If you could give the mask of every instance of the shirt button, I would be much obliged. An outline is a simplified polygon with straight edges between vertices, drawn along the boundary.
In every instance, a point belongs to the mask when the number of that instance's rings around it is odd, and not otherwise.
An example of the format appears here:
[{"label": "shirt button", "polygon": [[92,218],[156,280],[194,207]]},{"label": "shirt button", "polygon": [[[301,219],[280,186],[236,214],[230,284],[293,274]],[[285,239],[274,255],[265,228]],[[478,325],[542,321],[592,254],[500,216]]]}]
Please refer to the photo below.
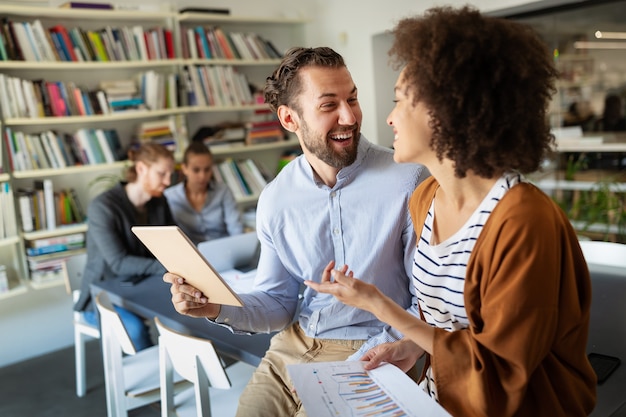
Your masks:
[{"label": "shirt button", "polygon": [[230,319],[229,318],[225,318],[224,322],[227,323],[231,322],[230,321]]},{"label": "shirt button", "polygon": [[335,192],[331,192],[330,197],[333,198],[335,197],[336,193]]},{"label": "shirt button", "polygon": [[339,234],[339,229],[334,229],[333,232],[336,236],[337,235]]}]

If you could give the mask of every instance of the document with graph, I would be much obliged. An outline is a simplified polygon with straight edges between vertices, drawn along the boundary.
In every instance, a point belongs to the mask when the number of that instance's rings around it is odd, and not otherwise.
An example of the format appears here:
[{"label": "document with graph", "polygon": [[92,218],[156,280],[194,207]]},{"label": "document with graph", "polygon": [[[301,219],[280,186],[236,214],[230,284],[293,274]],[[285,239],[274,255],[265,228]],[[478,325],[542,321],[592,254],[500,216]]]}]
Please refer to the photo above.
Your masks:
[{"label": "document with graph", "polygon": [[364,370],[362,361],[342,361],[340,362],[325,362],[288,365],[288,371],[298,394],[308,415],[317,417],[356,416],[376,417],[380,416],[437,417],[447,417],[451,416],[438,403],[427,395],[420,387],[398,368],[388,363],[370,371]]}]

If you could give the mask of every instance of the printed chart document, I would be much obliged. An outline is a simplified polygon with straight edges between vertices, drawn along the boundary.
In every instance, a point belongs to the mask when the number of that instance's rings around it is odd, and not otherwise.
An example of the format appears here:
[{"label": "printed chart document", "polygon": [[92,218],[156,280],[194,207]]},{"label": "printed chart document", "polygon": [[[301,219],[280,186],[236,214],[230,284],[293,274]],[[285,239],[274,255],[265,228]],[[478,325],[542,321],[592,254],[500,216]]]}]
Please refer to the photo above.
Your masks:
[{"label": "printed chart document", "polygon": [[306,411],[309,416],[323,417],[350,416],[374,416],[445,417],[451,416],[436,401],[428,396],[421,388],[396,366],[389,364],[385,364],[373,370],[365,371],[361,361],[342,361],[340,362],[325,362],[288,365],[288,372]]}]

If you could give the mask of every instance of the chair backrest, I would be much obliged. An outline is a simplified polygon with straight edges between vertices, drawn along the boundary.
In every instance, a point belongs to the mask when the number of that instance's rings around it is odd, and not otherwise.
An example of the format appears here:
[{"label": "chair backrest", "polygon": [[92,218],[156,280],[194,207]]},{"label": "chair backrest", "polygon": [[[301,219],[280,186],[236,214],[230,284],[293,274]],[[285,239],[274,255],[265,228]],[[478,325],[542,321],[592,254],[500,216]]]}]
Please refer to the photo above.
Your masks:
[{"label": "chair backrest", "polygon": [[112,335],[111,342],[117,342],[124,353],[129,355],[133,355],[137,353],[134,345],[119,315],[115,309],[108,296],[105,292],[101,292],[96,297],[96,303],[100,316],[101,327],[103,334]]},{"label": "chair backrest", "polygon": [[166,326],[156,316],[155,321],[159,334],[159,344],[164,347],[172,363],[174,370],[184,378],[196,384],[199,382],[199,372],[205,373],[211,387],[222,389],[229,389],[231,385],[230,381],[225,371],[221,361],[210,340],[198,338],[192,336],[179,333]]}]

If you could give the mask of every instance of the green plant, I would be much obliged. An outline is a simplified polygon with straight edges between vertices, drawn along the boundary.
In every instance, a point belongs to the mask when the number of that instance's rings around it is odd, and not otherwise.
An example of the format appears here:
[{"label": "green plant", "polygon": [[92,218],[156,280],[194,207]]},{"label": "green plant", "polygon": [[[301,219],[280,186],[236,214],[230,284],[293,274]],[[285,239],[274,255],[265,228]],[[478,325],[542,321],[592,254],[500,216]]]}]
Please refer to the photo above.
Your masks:
[{"label": "green plant", "polygon": [[586,169],[588,166],[587,157],[585,153],[578,153],[577,157],[573,154],[569,154],[567,161],[565,173],[565,180],[572,181],[575,179],[575,175],[578,171]]},{"label": "green plant", "polygon": [[105,191],[111,188],[119,182],[123,180],[125,171],[127,170],[130,165],[130,161],[126,164],[125,164],[121,171],[117,173],[108,173],[102,174],[89,181],[88,185],[91,196],[89,197],[92,198],[104,191]]},{"label": "green plant", "polygon": [[[593,185],[592,189],[573,192],[571,202],[568,204],[562,201],[560,203],[561,207],[565,209],[571,220],[578,221],[581,223],[580,230],[586,232],[593,229],[602,233],[604,240],[608,240],[610,236],[616,234],[620,240],[626,238],[626,193],[618,189],[619,185],[613,178],[608,178],[597,182]],[[611,230],[612,226],[617,232]]]}]

